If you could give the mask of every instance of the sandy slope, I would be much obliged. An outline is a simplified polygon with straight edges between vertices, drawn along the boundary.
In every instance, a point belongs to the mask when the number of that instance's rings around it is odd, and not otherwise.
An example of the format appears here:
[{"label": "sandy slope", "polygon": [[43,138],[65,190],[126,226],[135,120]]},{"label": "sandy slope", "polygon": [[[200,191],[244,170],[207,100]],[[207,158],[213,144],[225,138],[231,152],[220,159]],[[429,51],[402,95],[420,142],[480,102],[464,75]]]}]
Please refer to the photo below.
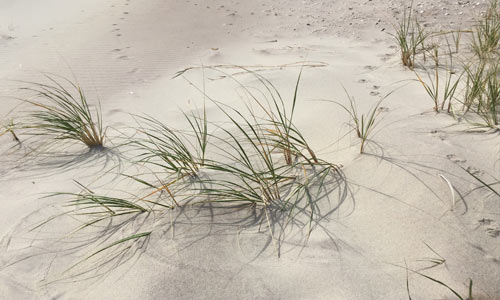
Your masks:
[{"label": "sandy slope", "polygon": [[[498,134],[465,133],[466,125],[458,125],[449,115],[435,115],[425,92],[414,80],[414,74],[401,67],[389,34],[393,17],[401,14],[399,1],[234,1],[227,0],[73,1],[0,1],[0,43],[2,118],[17,104],[8,97],[17,96],[19,84],[10,79],[41,80],[40,70],[70,76],[71,70],[91,95],[100,97],[106,122],[116,129],[134,125],[129,113],[146,113],[179,127],[185,126],[178,109],[189,110],[200,106],[203,97],[183,78],[172,79],[173,73],[188,66],[224,64],[272,66],[261,73],[274,83],[286,99],[291,99],[300,66],[275,67],[303,61],[325,63],[304,67],[295,122],[321,158],[341,165],[347,182],[320,205],[323,217],[306,243],[299,227],[290,227],[278,258],[268,232],[259,228],[250,209],[189,208],[136,219],[114,232],[110,240],[94,240],[98,229],[67,235],[79,223],[70,217],[61,217],[36,230],[29,231],[42,221],[63,211],[60,198],[41,198],[49,192],[78,191],[73,179],[108,193],[127,190],[127,183],[115,176],[116,169],[102,177],[103,171],[119,166],[124,172],[132,172],[130,165],[111,152],[97,155],[40,155],[31,160],[21,158],[9,136],[1,136],[0,226],[0,299],[407,299],[405,261],[411,269],[427,268],[431,263],[420,260],[436,256],[425,243],[446,259],[446,264],[425,271],[460,291],[465,291],[468,278],[473,278],[475,291],[488,299],[500,299],[500,253],[498,233],[500,229],[500,202],[478,186],[476,181],[459,167],[470,168],[488,181],[500,177]],[[346,100],[342,85],[355,97],[361,110],[369,109],[382,95],[395,91],[383,104],[383,118],[364,156],[358,154],[358,141],[349,132],[347,115],[338,107],[317,99]],[[123,261],[101,266],[104,276],[81,280],[96,273],[80,273],[104,260],[76,266],[71,272],[62,273],[81,258],[132,231],[139,232],[153,230],[153,234],[137,253],[127,252]],[[417,3],[422,19],[430,28],[445,25],[464,28],[471,16],[484,10],[484,2],[421,1]],[[236,84],[209,71],[205,76],[207,94],[242,111],[244,107]],[[413,299],[454,299],[446,289],[415,275],[409,275]],[[455,209],[451,211],[450,190],[439,174],[451,180],[459,195]],[[192,70],[185,78],[202,87],[202,72]],[[247,75],[235,75],[248,86],[259,86],[255,79]],[[222,116],[212,104],[206,110],[213,121]],[[83,153],[84,149],[74,145],[65,154]]]}]

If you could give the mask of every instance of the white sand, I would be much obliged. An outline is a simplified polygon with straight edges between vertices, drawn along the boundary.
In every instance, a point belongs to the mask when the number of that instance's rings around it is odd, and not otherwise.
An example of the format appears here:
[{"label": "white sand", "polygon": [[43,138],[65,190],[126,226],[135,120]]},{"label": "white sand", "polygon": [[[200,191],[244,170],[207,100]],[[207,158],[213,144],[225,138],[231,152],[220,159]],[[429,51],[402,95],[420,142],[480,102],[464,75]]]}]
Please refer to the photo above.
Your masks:
[{"label": "white sand", "polygon": [[[342,165],[349,193],[321,204],[322,211],[329,211],[306,243],[295,227],[281,246],[281,255],[278,259],[267,230],[251,224],[252,211],[248,207],[227,215],[225,209],[188,208],[138,219],[118,230],[109,240],[93,241],[98,229],[68,235],[79,223],[69,217],[60,217],[31,232],[31,228],[63,210],[61,198],[42,198],[50,192],[79,192],[74,179],[106,193],[129,188],[112,173],[102,174],[120,162],[115,156],[81,158],[46,155],[28,161],[20,156],[10,136],[0,136],[1,161],[0,170],[0,299],[407,299],[405,261],[414,271],[433,265],[424,259],[437,257],[425,243],[446,259],[446,263],[422,272],[443,281],[464,295],[469,277],[474,280],[474,291],[486,299],[500,299],[500,201],[479,186],[478,182],[456,164],[474,170],[488,182],[500,177],[500,140],[497,134],[469,133],[449,115],[432,113],[432,103],[411,72],[401,66],[391,36],[394,15],[401,15],[400,1],[296,1],[172,0],[12,1],[0,0],[0,117],[9,119],[23,113],[14,109],[21,84],[12,80],[42,80],[41,71],[70,76],[72,71],[89,94],[101,98],[103,117],[113,137],[118,129],[135,125],[128,113],[149,114],[173,126],[183,127],[181,111],[199,107],[203,97],[183,78],[171,79],[175,72],[190,66],[223,64],[276,66],[304,61],[322,62],[325,66],[303,69],[295,122],[322,159]],[[354,96],[362,112],[370,108],[382,96],[397,89],[383,104],[383,118],[363,155],[359,155],[359,142],[349,130],[347,114],[335,105],[313,100],[326,99],[347,102],[342,85]],[[95,265],[87,261],[68,272],[62,273],[85,256],[134,231],[139,232],[154,230],[147,244],[135,254],[126,256],[119,266],[105,265],[101,276],[81,281],[99,272],[78,273]],[[444,25],[462,29],[470,24],[471,17],[485,10],[485,0],[478,3],[458,4],[454,1],[420,1],[421,20],[434,29]],[[237,109],[244,109],[235,84],[210,72],[206,73],[207,94]],[[455,299],[447,289],[415,274],[409,274],[410,289],[414,299]],[[290,101],[300,66],[267,69],[263,73]],[[450,190],[439,174],[444,175],[456,189],[457,204],[452,212]],[[203,78],[200,71],[192,71],[185,76],[201,87]],[[212,104],[206,110],[213,121],[222,116]],[[239,76],[244,83],[254,87],[258,83],[249,76]],[[85,148],[75,145],[69,153],[83,153]],[[127,162],[121,162],[121,169],[132,172]],[[172,236],[171,220],[177,220]]]}]

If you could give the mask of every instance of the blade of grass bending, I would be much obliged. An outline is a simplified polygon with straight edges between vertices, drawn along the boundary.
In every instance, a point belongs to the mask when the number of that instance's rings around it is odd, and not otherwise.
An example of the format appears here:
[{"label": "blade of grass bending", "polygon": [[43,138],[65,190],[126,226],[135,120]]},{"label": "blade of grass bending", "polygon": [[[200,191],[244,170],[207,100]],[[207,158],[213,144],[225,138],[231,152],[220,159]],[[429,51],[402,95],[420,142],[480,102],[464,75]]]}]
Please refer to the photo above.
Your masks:
[{"label": "blade of grass bending", "polygon": [[132,240],[136,240],[145,237],[147,237],[153,232],[151,231],[147,232],[145,232],[132,235],[128,237],[121,239],[110,244],[93,253],[82,260],[78,262],[72,266],[63,273],[65,273],[69,271],[78,265],[98,254],[106,250],[123,243]]},{"label": "blade of grass bending", "polygon": [[500,197],[500,193],[493,189],[490,185],[486,183],[481,179],[477,176],[468,170],[463,167],[459,165],[459,167],[463,169],[466,172],[477,180],[487,188]]},{"label": "blade of grass bending", "polygon": [[440,285],[447,288],[450,291],[461,300],[466,300],[459,294],[449,286],[443,282],[441,281],[424,274],[423,274],[419,272],[414,271],[415,273],[432,281],[439,284]]},{"label": "blade of grass bending", "polygon": [[412,300],[411,293],[410,295],[409,279],[409,272],[406,260],[403,262],[405,262],[406,278],[406,287],[408,296],[408,300]]}]

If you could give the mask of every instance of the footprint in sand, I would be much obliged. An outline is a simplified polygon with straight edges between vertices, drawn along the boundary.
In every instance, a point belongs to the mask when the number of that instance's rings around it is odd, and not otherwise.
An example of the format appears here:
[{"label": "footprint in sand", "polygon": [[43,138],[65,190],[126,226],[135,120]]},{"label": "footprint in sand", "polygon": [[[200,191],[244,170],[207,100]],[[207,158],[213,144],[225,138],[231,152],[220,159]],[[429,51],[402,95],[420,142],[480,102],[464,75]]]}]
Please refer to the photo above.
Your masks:
[{"label": "footprint in sand", "polygon": [[[455,154],[449,154],[445,156],[451,161],[457,163],[465,163],[467,160],[456,156]],[[431,133],[437,133],[440,131],[436,130],[432,130]]]},{"label": "footprint in sand", "polygon": [[381,93],[375,91],[371,91],[370,94],[370,96],[377,96]]},{"label": "footprint in sand", "polygon": [[478,220],[478,222],[479,224],[488,235],[494,238],[499,237],[500,235],[500,225],[495,221],[491,219],[488,219],[484,218],[480,220]]},{"label": "footprint in sand", "polygon": [[11,40],[15,39],[15,37],[10,35],[5,34],[1,34],[0,32],[0,40]]},{"label": "footprint in sand", "polygon": [[476,176],[481,176],[485,173],[483,171],[474,167],[470,166],[466,168],[467,172]]},{"label": "footprint in sand", "polygon": [[378,55],[379,58],[384,62],[389,60],[394,54],[392,53],[385,53],[387,54]]}]

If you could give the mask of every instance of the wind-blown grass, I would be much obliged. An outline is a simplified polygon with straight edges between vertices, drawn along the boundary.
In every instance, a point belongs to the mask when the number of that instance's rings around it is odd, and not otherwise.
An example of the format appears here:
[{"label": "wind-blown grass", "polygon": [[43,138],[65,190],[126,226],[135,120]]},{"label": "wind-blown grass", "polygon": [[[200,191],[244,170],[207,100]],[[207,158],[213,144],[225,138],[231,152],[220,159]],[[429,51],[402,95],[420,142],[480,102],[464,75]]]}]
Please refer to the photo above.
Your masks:
[{"label": "wind-blown grass", "polygon": [[[324,183],[328,174],[338,171],[335,165],[320,160],[315,154],[293,122],[293,118],[298,98],[298,89],[300,81],[300,73],[296,82],[289,108],[274,85],[260,74],[247,70],[247,74],[255,77],[264,89],[255,92],[241,84],[238,80],[215,67],[215,71],[220,72],[237,83],[246,93],[249,100],[247,104],[248,114],[225,105],[204,94],[229,119],[229,123],[233,129],[226,127],[218,127],[218,133],[210,136],[212,149],[217,153],[217,160],[209,159],[205,161],[205,168],[212,172],[199,179],[199,187],[195,188],[201,202],[224,203],[232,205],[247,204],[260,207],[264,210],[272,239],[276,243],[275,235],[272,229],[271,211],[287,212],[292,220],[295,216],[294,208],[300,207],[301,214],[309,214],[309,227],[316,214],[314,200],[307,200],[306,191],[310,186],[310,182],[320,185]],[[260,109],[261,115],[252,108],[252,104]],[[319,168],[321,170],[305,171],[309,168]]]},{"label": "wind-blown grass", "polygon": [[206,114],[204,111],[204,117],[200,118],[194,115],[191,116],[184,114],[192,130],[191,135],[194,135],[195,143],[192,143],[186,133],[173,129],[154,118],[150,117],[139,117],[139,123],[141,127],[139,130],[145,137],[134,142],[139,153],[138,156],[140,162],[144,162],[161,167],[166,171],[175,173],[179,176],[186,175],[196,175],[200,168],[205,162],[205,156],[208,144],[208,138]]},{"label": "wind-blown grass", "polygon": [[[294,158],[300,157],[311,163],[319,163],[318,159],[306,140],[297,127],[293,124],[293,118],[298,98],[298,92],[302,71],[302,69],[297,79],[294,91],[289,115],[283,99],[278,91],[271,82],[261,75],[251,72],[262,84],[269,93],[271,100],[264,104],[252,94],[250,93],[252,98],[265,113],[267,117],[266,122],[273,128],[266,131],[272,136],[273,144],[282,150],[287,164],[291,165]],[[249,92],[248,88],[246,91]]]},{"label": "wind-blown grass", "polygon": [[22,89],[35,93],[34,97],[24,101],[30,104],[36,109],[30,113],[30,117],[29,124],[22,127],[34,130],[31,134],[49,136],[59,140],[73,140],[81,142],[91,148],[95,148],[102,147],[104,142],[106,129],[103,126],[100,105],[94,109],[91,108],[83,91],[79,85],[65,78],[52,75],[45,75],[49,82],[48,84],[40,83],[28,83],[32,86]]},{"label": "wind-blown grass", "polygon": [[237,129],[236,134],[224,129],[227,138],[220,138],[218,149],[223,153],[224,159],[217,161],[207,161],[206,168],[212,170],[216,173],[201,180],[198,192],[204,202],[214,202],[234,205],[247,204],[262,208],[278,255],[279,240],[272,228],[272,215],[277,211],[288,216],[288,220],[280,228],[286,228],[288,223],[295,219],[299,214],[306,216],[309,221],[305,222],[310,228],[309,232],[314,227],[312,223],[317,214],[316,199],[309,198],[307,193],[313,183],[320,186],[326,184],[328,174],[339,172],[335,166],[326,163],[314,164],[314,168],[321,168],[318,170],[306,171],[306,166],[313,166],[305,161],[289,164],[272,150],[274,150],[273,141],[268,139],[263,129],[241,116],[246,124],[242,125],[231,117]]},{"label": "wind-blown grass", "polygon": [[[99,248],[77,264],[87,261],[115,259],[122,248],[129,249],[131,243],[147,241],[154,230],[141,228],[119,236],[118,230],[107,230],[107,226],[98,225],[117,223],[118,228],[123,220],[139,218],[145,219],[150,215],[159,215],[169,210],[176,209],[182,211],[189,206],[205,207],[206,203],[227,207],[246,206],[259,211],[257,218],[261,223],[266,223],[278,257],[280,253],[280,242],[286,237],[285,228],[298,228],[308,233],[298,233],[301,238],[308,237],[311,232],[324,217],[324,207],[318,203],[329,199],[329,195],[345,181],[338,167],[317,157],[294,122],[298,100],[299,74],[290,102],[286,102],[272,83],[259,74],[249,71],[247,73],[263,85],[260,91],[240,85],[247,93],[247,111],[234,109],[211,98],[203,92],[205,99],[218,108],[224,117],[224,123],[209,122],[205,108],[199,113],[184,113],[188,127],[187,131],[174,129],[162,121],[148,116],[134,117],[138,124],[137,133],[129,144],[136,159],[134,167],[146,171],[124,176],[146,187],[140,191],[125,191],[126,197],[95,193],[89,188],[79,184],[81,191],[77,193],[58,193],[54,195],[66,198],[66,207],[75,218],[84,221],[74,232],[85,229],[93,231],[101,227]],[[344,191],[339,194],[339,206],[348,192]],[[171,202],[163,198],[167,193]]]}]

